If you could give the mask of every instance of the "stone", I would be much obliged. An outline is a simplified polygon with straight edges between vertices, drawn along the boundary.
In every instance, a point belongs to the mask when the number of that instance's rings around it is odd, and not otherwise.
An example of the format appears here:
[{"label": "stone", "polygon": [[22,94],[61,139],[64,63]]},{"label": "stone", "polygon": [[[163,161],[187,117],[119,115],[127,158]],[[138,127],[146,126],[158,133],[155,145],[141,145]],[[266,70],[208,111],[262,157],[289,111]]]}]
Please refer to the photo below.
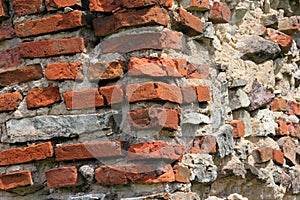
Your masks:
[{"label": "stone", "polygon": [[268,60],[272,60],[276,58],[281,51],[279,45],[274,42],[270,41],[258,36],[252,35],[243,35],[236,45],[237,49],[241,52],[241,58],[245,60],[250,60],[258,64],[262,63]]},{"label": "stone", "polygon": [[271,27],[269,26],[276,28],[276,27],[278,24],[278,16],[275,14],[270,14],[266,15],[263,15],[260,19],[261,24],[267,27]]},{"label": "stone", "polygon": [[69,200],[112,200],[116,199],[116,195],[110,194],[98,193],[94,193],[96,194],[87,194],[81,195],[81,194],[69,196],[68,199]]},{"label": "stone", "polygon": [[280,145],[282,148],[284,156],[287,160],[288,161],[294,165],[297,163],[296,160],[296,151],[297,147],[294,141],[289,137],[287,137],[282,145]]},{"label": "stone", "polygon": [[243,79],[234,79],[229,87],[229,88],[233,89],[234,88],[243,87],[247,85],[247,81]]},{"label": "stone", "polygon": [[189,167],[191,171],[191,175],[190,179],[191,181],[195,181],[201,183],[210,183],[217,179],[217,166],[213,164],[212,156],[207,154],[184,154],[181,162],[184,166],[188,166]]},{"label": "stone", "polygon": [[237,91],[230,91],[229,94],[229,105],[232,110],[240,109],[241,108],[245,108],[249,106],[250,105],[250,101],[247,95],[242,89],[238,89]]},{"label": "stone", "polygon": [[206,115],[194,112],[187,112],[189,113],[184,112],[183,114],[183,118],[181,122],[183,124],[192,124],[196,125],[204,123],[205,124],[210,124],[211,122],[210,118],[207,116]]},{"label": "stone", "polygon": [[220,127],[219,131],[213,134],[216,137],[218,148],[217,150],[220,157],[223,158],[228,155],[232,154],[234,151],[234,144],[233,135],[232,133],[233,129],[231,125],[226,124],[221,127]]},{"label": "stone", "polygon": [[2,135],[1,141],[11,143],[31,141],[41,140],[45,140],[50,139],[54,137],[69,137],[84,134],[111,128],[109,124],[109,121],[112,116],[114,112],[105,112],[107,113],[95,114],[69,115],[63,116],[53,116],[49,115],[45,116],[38,116],[29,118],[25,118],[17,120],[16,119],[12,119],[6,122],[6,135]]},{"label": "stone", "polygon": [[257,79],[254,79],[252,86],[252,88],[249,94],[249,98],[250,102],[249,110],[252,111],[271,103],[275,96],[275,95],[269,92],[266,92],[262,84],[259,83]]},{"label": "stone", "polygon": [[94,168],[88,165],[84,165],[80,167],[79,170],[79,171],[81,174],[87,181],[92,182],[93,182],[94,178]]},{"label": "stone", "polygon": [[281,48],[283,53],[288,53],[292,47],[293,39],[292,37],[281,32],[273,29],[272,28],[268,28],[267,30],[267,34],[266,39],[272,40],[273,41],[277,43]]},{"label": "stone", "polygon": [[262,148],[255,149],[252,153],[253,156],[256,163],[263,163],[271,160],[273,156],[273,149],[269,147],[260,147]]},{"label": "stone", "polygon": [[258,136],[275,136],[276,134],[276,130],[277,124],[274,120],[274,116],[273,112],[267,109],[262,109],[264,110],[259,110],[257,114],[254,118],[251,119],[252,131],[253,135]]},{"label": "stone", "polygon": [[246,137],[252,135],[252,130],[251,117],[249,112],[245,110],[241,109],[239,110],[237,110],[233,112],[233,119],[242,120],[244,123],[245,129],[245,133],[244,137]]},{"label": "stone", "polygon": [[191,192],[186,193],[182,192],[177,192],[173,193],[170,197],[170,200],[201,200],[197,193]]},{"label": "stone", "polygon": [[242,195],[235,193],[230,195],[226,198],[229,200],[248,200],[248,198],[242,196]]}]

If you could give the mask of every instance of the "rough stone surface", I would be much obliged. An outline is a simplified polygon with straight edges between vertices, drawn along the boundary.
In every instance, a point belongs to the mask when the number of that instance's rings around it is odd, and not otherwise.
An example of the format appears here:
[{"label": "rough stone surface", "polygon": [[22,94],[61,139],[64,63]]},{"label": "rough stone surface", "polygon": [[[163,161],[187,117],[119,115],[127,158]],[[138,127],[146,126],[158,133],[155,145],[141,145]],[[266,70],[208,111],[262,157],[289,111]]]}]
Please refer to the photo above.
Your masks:
[{"label": "rough stone surface", "polygon": [[224,156],[229,155],[233,153],[234,149],[234,142],[232,133],[233,129],[232,126],[228,125],[223,125],[218,132],[214,133],[218,146],[218,152],[221,158],[226,157]]}]

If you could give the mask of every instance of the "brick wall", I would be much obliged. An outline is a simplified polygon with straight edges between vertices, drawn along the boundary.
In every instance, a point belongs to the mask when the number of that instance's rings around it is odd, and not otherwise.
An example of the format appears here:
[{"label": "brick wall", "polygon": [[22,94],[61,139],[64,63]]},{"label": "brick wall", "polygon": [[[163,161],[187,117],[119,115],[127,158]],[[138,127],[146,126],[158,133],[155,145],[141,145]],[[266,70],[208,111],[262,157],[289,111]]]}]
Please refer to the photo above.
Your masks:
[{"label": "brick wall", "polygon": [[[298,149],[300,104],[297,100],[297,75],[299,50],[296,43],[300,27],[298,16],[276,14],[278,9],[273,6],[269,12],[255,3],[247,10],[228,2],[185,0],[142,0],[138,1],[76,0],[0,0],[0,185],[1,195],[3,199],[145,199],[215,199],[253,199],[266,199],[259,188],[269,187],[269,199],[290,199],[299,193],[299,182],[291,180],[300,178]],[[252,189],[255,194],[250,194],[244,186],[256,184]],[[280,92],[283,85],[289,87],[291,92]],[[255,25],[249,26],[257,19],[261,21]],[[232,184],[236,187],[219,189]],[[265,79],[274,80],[272,85]],[[271,73],[267,68],[270,61]],[[252,19],[259,12],[260,17]]]}]

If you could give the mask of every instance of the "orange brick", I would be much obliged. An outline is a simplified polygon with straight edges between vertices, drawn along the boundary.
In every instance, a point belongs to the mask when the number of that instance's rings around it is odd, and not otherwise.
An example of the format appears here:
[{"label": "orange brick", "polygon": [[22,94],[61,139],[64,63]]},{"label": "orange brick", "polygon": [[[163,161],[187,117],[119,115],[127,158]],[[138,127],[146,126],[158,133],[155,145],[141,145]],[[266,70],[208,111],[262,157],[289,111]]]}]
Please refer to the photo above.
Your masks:
[{"label": "orange brick", "polygon": [[17,92],[14,92],[10,93],[0,94],[0,112],[12,111],[16,110],[18,106],[23,98],[21,94],[22,93]]},{"label": "orange brick", "polygon": [[188,12],[183,9],[179,8],[179,20],[178,24],[175,28],[182,31],[188,35],[191,36],[195,36],[199,35],[203,32],[202,25],[202,21],[197,17]]},{"label": "orange brick", "polygon": [[31,172],[29,171],[16,171],[18,172],[13,172],[5,174],[0,175],[0,189],[3,190],[7,190],[12,189],[18,187],[31,185],[33,184],[32,179]]},{"label": "orange brick", "polygon": [[195,87],[196,89],[198,101],[199,102],[206,102],[211,100],[210,95],[210,90],[208,86],[197,86]]},{"label": "orange brick", "polygon": [[45,70],[45,77],[49,80],[83,80],[82,63],[78,62],[66,62],[64,63],[56,63],[48,64]]},{"label": "orange brick", "polygon": [[287,103],[285,99],[281,98],[275,98],[273,101],[271,108],[273,111],[287,111]]},{"label": "orange brick", "polygon": [[47,184],[48,188],[55,188],[62,187],[71,186],[79,184],[79,175],[77,169],[77,167],[73,166],[69,167],[64,167],[51,169],[45,172],[46,176]]},{"label": "orange brick", "polygon": [[45,7],[43,3],[43,0],[30,0],[32,1],[24,0],[14,0],[13,3],[13,8],[16,15],[19,16],[31,14],[40,13],[44,11],[45,9]]},{"label": "orange brick", "polygon": [[46,2],[46,7],[48,11],[55,10],[57,10],[61,8],[68,7],[80,7],[82,6],[81,1],[82,0],[48,0],[44,1]]},{"label": "orange brick", "polygon": [[32,109],[37,108],[48,106],[60,101],[61,100],[60,96],[59,89],[56,85],[56,87],[50,86],[51,87],[40,88],[36,88],[29,90],[27,96],[26,100],[28,109]]},{"label": "orange brick", "polygon": [[230,124],[233,128],[233,137],[236,138],[243,137],[245,134],[245,126],[243,121],[241,120],[232,120],[230,123]]},{"label": "orange brick", "polygon": [[273,161],[278,164],[281,165],[285,164],[284,163],[284,156],[283,152],[282,152],[279,150],[273,149]]},{"label": "orange brick", "polygon": [[121,85],[115,85],[111,86],[107,86],[103,87],[100,88],[100,92],[105,98],[108,105],[119,103],[123,102],[124,98],[123,89]]},{"label": "orange brick", "polygon": [[214,23],[227,23],[229,22],[231,17],[231,13],[230,9],[227,5],[226,3],[218,2],[215,1],[213,4],[213,6],[210,12],[209,19]]}]

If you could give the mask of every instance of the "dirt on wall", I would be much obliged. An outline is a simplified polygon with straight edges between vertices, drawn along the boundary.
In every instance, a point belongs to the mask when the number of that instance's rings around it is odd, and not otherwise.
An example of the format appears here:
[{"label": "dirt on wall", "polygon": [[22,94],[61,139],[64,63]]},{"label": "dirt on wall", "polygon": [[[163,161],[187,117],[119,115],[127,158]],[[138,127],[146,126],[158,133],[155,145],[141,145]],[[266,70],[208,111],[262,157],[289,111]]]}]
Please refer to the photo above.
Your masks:
[{"label": "dirt on wall", "polygon": [[0,0],[0,200],[27,200],[31,199],[52,200],[140,200],[145,199],[200,200],[300,200],[300,127],[299,123],[300,109],[300,2],[296,0],[244,0],[212,1],[208,0],[25,0]]}]

